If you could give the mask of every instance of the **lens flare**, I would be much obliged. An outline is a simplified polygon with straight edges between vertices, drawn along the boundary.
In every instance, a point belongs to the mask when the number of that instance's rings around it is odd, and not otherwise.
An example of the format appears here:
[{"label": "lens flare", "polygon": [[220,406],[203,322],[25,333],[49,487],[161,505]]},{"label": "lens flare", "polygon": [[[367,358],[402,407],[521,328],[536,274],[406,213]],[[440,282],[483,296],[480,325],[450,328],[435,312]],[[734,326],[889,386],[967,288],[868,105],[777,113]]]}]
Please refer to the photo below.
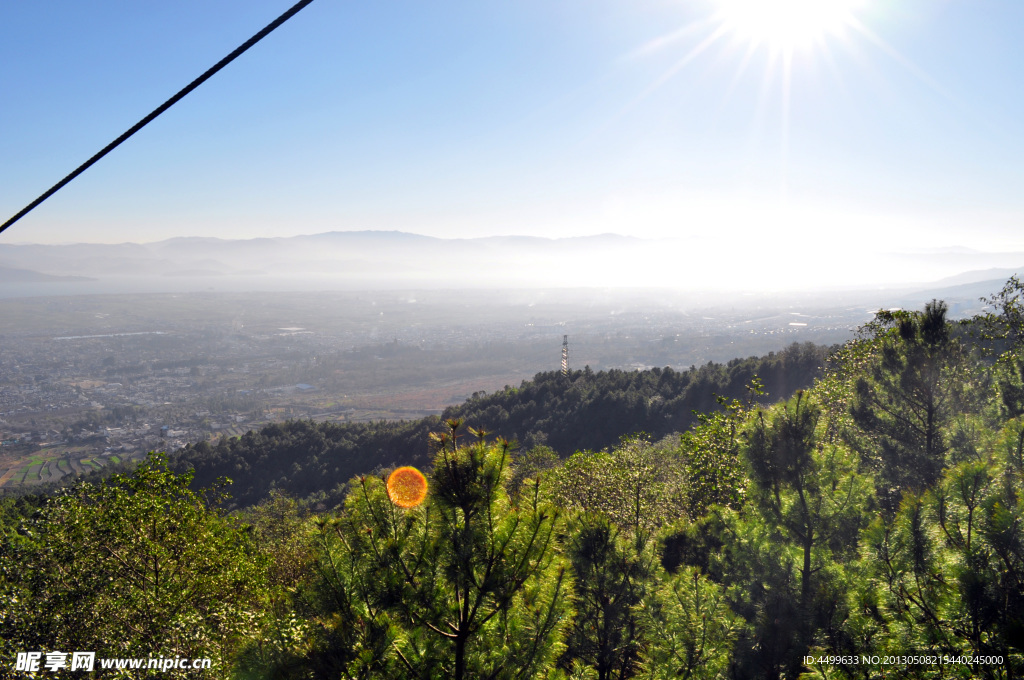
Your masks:
[{"label": "lens flare", "polygon": [[396,505],[403,508],[412,508],[423,502],[426,496],[428,486],[427,481],[423,474],[413,467],[405,466],[394,470],[389,477],[386,485],[389,498]]}]

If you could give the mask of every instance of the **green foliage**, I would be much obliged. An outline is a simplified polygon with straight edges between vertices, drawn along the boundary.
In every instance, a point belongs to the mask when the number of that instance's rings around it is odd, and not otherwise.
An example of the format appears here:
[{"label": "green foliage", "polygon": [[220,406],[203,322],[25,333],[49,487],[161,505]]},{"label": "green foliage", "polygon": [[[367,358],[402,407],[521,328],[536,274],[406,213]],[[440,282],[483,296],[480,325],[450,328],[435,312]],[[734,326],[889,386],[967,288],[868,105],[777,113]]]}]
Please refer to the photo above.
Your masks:
[{"label": "green foliage", "polygon": [[509,478],[508,491],[514,497],[518,496],[525,481],[533,479],[540,475],[555,469],[560,463],[557,453],[549,447],[541,445],[535,447],[516,456],[512,472]]},{"label": "green foliage", "polygon": [[638,542],[600,514],[583,513],[568,528],[567,552],[571,562],[574,578],[574,602],[576,613],[570,632],[564,658],[592,669],[597,680],[631,677],[639,670],[650,627],[641,606],[653,597],[654,582],[657,560],[648,542]]},{"label": "green foliage", "polygon": [[989,311],[978,319],[983,339],[989,341],[999,355],[994,368],[995,383],[1000,396],[999,407],[1004,418],[1013,418],[1024,414],[1024,285],[1016,275],[1009,279],[1000,292],[984,300],[999,313]]},{"label": "green foliage", "polygon": [[560,506],[585,512],[600,513],[642,543],[650,537],[655,529],[680,517],[685,511],[683,464],[678,451],[657,447],[642,435],[624,438],[613,450],[596,453],[587,451],[576,453],[568,459],[554,477],[555,499]]},{"label": "green foliage", "polygon": [[1005,418],[1014,418],[1024,414],[1024,354],[1013,351],[1001,355],[994,368],[996,387],[1000,397],[999,407],[1002,414]]},{"label": "green foliage", "polygon": [[205,442],[187,446],[172,457],[172,467],[179,472],[191,471],[194,476],[193,487],[208,486],[221,476],[228,476],[234,481],[231,489],[235,507],[245,507],[257,504],[276,490],[298,498],[317,497],[329,507],[340,505],[345,496],[345,484],[354,476],[402,460],[424,467],[430,460],[427,435],[431,427],[438,425],[436,417],[410,422],[351,423],[347,424],[294,421],[273,424],[233,439],[222,438],[215,446]]},{"label": "green foliage", "polygon": [[275,491],[270,498],[257,506],[247,509],[242,515],[266,559],[266,590],[264,596],[264,614],[258,635],[251,639],[238,660],[235,673],[243,678],[262,678],[268,669],[274,669],[277,679],[307,677],[302,665],[302,645],[313,634],[310,620],[315,612],[308,585],[315,578],[317,557],[314,537],[315,529],[314,521],[295,500]]},{"label": "green foliage", "polygon": [[[628,678],[990,678],[1024,675],[1024,287],[1014,278],[991,300],[999,313],[951,325],[944,304],[933,301],[922,312],[883,312],[834,355],[828,371],[812,388],[774,406],[759,405],[757,383],[744,401],[744,385],[767,373],[766,387],[780,396],[812,374],[816,348],[796,347],[762,359],[677,371],[542,374],[521,388],[477,396],[451,411],[443,433],[427,436],[437,418],[408,424],[318,425],[291,421],[217,446],[195,445],[176,459],[180,470],[196,470],[191,485],[207,484],[220,472],[238,472],[241,518],[224,517],[217,496],[190,491],[190,474],[175,475],[154,457],[133,475],[82,485],[50,501],[0,499],[0,657],[26,649],[95,648],[111,656],[212,656],[218,661],[212,677],[337,680],[338,678],[551,678],[552,680],[627,680]],[[391,502],[384,474],[393,460],[421,465],[431,481],[427,501],[411,510]],[[988,664],[821,663],[807,661],[805,654],[862,658],[906,655],[994,656],[1003,660]],[[503,435],[520,436],[531,448],[514,459],[509,442],[465,427],[454,416],[475,413],[474,421]],[[983,338],[969,341],[968,330],[985,328]],[[375,472],[343,483],[354,470]]]},{"label": "green foliage", "polygon": [[869,443],[862,452],[878,472],[878,497],[884,508],[894,512],[904,491],[924,491],[940,478],[949,446],[947,427],[958,413],[970,412],[972,391],[963,349],[952,335],[946,319],[946,303],[931,301],[922,312],[879,312],[876,321],[880,350],[866,374],[858,377],[852,412],[854,421],[870,435]]},{"label": "green foliage", "polygon": [[[720,408],[716,394],[727,400],[744,398],[753,376],[760,376],[770,394],[785,397],[798,388],[810,386],[824,364],[827,348],[794,344],[783,351],[759,358],[737,359],[724,365],[712,363],[685,371],[662,367],[644,371],[573,371],[567,381],[559,372],[539,373],[532,380],[490,395],[480,395],[444,411],[443,419],[461,418],[506,439],[522,441],[527,449],[545,445],[564,458],[576,450],[599,450],[615,446],[624,437],[643,430],[657,439],[686,430],[703,413]],[[215,446],[205,442],[187,446],[173,457],[173,468],[178,471],[194,470],[194,488],[210,485],[222,475],[233,479],[232,495],[236,508],[257,504],[276,489],[298,498],[314,498],[328,507],[340,506],[346,495],[345,485],[354,476],[393,465],[398,461],[427,468],[431,460],[427,434],[442,422],[435,416],[416,421],[363,423],[314,423],[308,420],[276,423],[233,439],[222,438]]]},{"label": "green foliage", "polygon": [[0,537],[15,535],[17,527],[24,521],[36,514],[46,504],[47,500],[46,496],[25,494],[17,496],[0,496]]},{"label": "green foliage", "polygon": [[567,549],[573,569],[575,615],[562,665],[598,680],[635,677],[654,678],[723,678],[740,632],[746,630],[743,621],[731,612],[724,590],[694,569],[685,568],[670,577],[659,563],[649,529],[643,525],[621,528],[600,513],[583,513],[570,522]]},{"label": "green foliage", "polygon": [[578,450],[600,450],[612,447],[623,437],[642,431],[657,440],[669,434],[682,432],[698,421],[697,413],[709,413],[721,407],[717,395],[727,400],[744,399],[748,396],[748,387],[756,375],[762,380],[764,389],[775,398],[786,398],[799,389],[809,387],[821,373],[829,349],[808,343],[793,345],[763,357],[732,360],[725,364],[712,363],[682,371],[667,367],[643,371],[611,370],[594,372],[589,369],[570,371],[567,379],[557,372],[540,373],[516,389],[507,389],[446,410],[442,418],[457,417],[476,423],[500,436],[521,441],[528,447],[545,444],[564,457]]},{"label": "green foliage", "polygon": [[321,592],[325,611],[321,618],[326,632],[313,656],[331,657],[344,677],[547,678],[563,646],[562,639],[569,612],[569,573],[555,546],[562,520],[557,510],[543,501],[538,479],[520,494],[517,507],[512,505],[504,488],[511,460],[508,443],[455,445],[459,421],[449,422],[450,431],[436,439],[439,445],[427,503],[410,510],[402,510],[390,502],[383,478],[364,478],[353,488],[340,518],[322,523]]},{"label": "green foliage", "polygon": [[[870,482],[857,472],[856,456],[840,445],[823,443],[825,425],[821,423],[821,409],[809,395],[799,391],[794,399],[768,413],[754,413],[744,452],[751,470],[751,497],[758,512],[747,516],[742,534],[763,536],[775,546],[774,550],[763,547],[737,554],[741,560],[761,567],[750,575],[760,584],[746,610],[761,651],[745,655],[743,663],[751,668],[774,668],[792,677],[799,669],[801,658],[817,643],[835,649],[843,644],[841,629],[846,610],[834,600],[849,577],[846,566],[857,555],[852,549],[863,524],[863,509],[870,496]],[[788,633],[781,638],[776,632],[782,629]]]},{"label": "green foliage", "polygon": [[[686,473],[685,492],[687,514],[692,518],[698,518],[704,515],[712,505],[738,507],[742,504],[746,490],[746,476],[741,453],[740,427],[749,410],[749,405],[719,396],[718,401],[723,410],[698,416],[698,424],[681,435],[681,447],[684,456]],[[748,389],[748,395],[752,398],[763,394],[759,378],[754,378]]]},{"label": "green foliage", "polygon": [[[880,517],[865,535],[865,564],[869,578],[860,594],[861,621],[855,622],[860,636],[875,648],[891,654],[936,654],[1003,657],[1003,664],[972,664],[962,669],[964,677],[1010,677],[1024,672],[1024,580],[1024,507],[1018,498],[1019,484],[1001,485],[992,462],[967,462],[948,470],[939,484],[925,495],[907,495],[892,522]],[[936,670],[920,669],[913,677],[941,677]]]},{"label": "green foliage", "polygon": [[712,582],[693,568],[685,568],[670,578],[662,579],[655,596],[649,600],[647,615],[650,622],[649,645],[643,672],[637,676],[656,680],[682,678],[697,680],[718,680],[727,677],[734,645],[744,628],[743,622],[730,609],[721,587]]},{"label": "green foliage", "polygon": [[[221,677],[238,648],[254,630],[260,613],[264,566],[255,545],[239,523],[216,512],[217,492],[203,496],[188,489],[190,478],[169,472],[164,456],[154,453],[131,477],[115,476],[99,485],[83,484],[50,501],[38,517],[23,523],[18,530],[22,540],[5,540],[0,563],[0,596],[4,600],[2,635],[8,650],[94,650],[98,657],[209,657],[214,661],[211,672],[189,671],[179,677]],[[185,671],[149,672],[162,677],[176,677]]]},{"label": "green foliage", "polygon": [[1019,350],[1024,344],[1024,284],[1017,275],[1010,277],[999,292],[982,300],[998,312],[988,311],[978,318],[985,339],[1001,342],[1010,351]]},{"label": "green foliage", "polygon": [[746,453],[751,467],[758,505],[768,522],[782,532],[784,539],[799,548],[800,605],[807,612],[812,607],[816,589],[813,577],[823,566],[835,561],[848,561],[863,523],[863,510],[870,497],[870,481],[857,472],[857,461],[850,451],[838,445],[818,442],[820,410],[808,395],[799,394],[768,420],[762,412],[756,416]]}]

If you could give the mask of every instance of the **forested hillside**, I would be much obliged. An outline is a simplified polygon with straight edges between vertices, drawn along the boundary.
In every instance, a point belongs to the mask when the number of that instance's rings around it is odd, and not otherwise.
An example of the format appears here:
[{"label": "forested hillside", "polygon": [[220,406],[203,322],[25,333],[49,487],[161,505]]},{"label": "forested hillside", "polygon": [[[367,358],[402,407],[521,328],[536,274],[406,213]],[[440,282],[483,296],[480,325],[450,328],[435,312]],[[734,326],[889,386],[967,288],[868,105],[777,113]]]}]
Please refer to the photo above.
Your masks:
[{"label": "forested hillside", "polygon": [[829,349],[807,343],[759,358],[737,359],[725,365],[712,363],[680,372],[669,368],[641,371],[571,371],[567,377],[557,372],[539,373],[534,379],[492,394],[476,394],[464,404],[448,408],[441,417],[417,421],[342,424],[295,421],[271,425],[238,438],[188,446],[172,457],[172,469],[195,471],[195,489],[211,485],[222,476],[234,480],[229,490],[237,506],[256,504],[275,489],[302,498],[315,495],[331,505],[342,501],[343,486],[354,475],[369,473],[377,468],[405,464],[430,467],[430,455],[427,433],[447,419],[460,418],[498,436],[519,442],[523,451],[545,444],[563,457],[582,449],[598,450],[616,445],[623,436],[643,431],[657,440],[673,432],[683,432],[698,419],[696,415],[718,409],[716,398],[747,399],[747,387],[756,375],[764,385],[763,401],[786,398],[821,375]]},{"label": "forested hillside", "polygon": [[[341,507],[273,492],[254,506],[228,505],[218,488],[196,489],[191,470],[178,474],[157,454],[131,474],[78,485],[51,499],[5,499],[0,507],[0,677],[16,677],[17,652],[92,649],[100,656],[210,658],[213,669],[121,672],[104,677],[240,678],[292,680],[385,679],[605,680],[690,678],[703,680],[907,678],[1015,678],[1024,675],[1024,284],[1012,278],[982,316],[954,324],[940,300],[917,311],[880,311],[855,340],[835,352],[814,385],[764,404],[745,398],[761,390],[749,369],[786,362],[782,356],[684,372],[543,375],[517,389],[476,397],[441,420],[331,431],[303,422],[249,436],[266,438],[266,465],[285,471],[307,443],[315,451],[301,460],[329,466],[334,438],[365,453],[357,464],[385,466],[348,480]],[[703,377],[724,393],[683,434],[661,437],[677,424],[663,405],[682,398]],[[225,444],[221,451],[189,449],[176,466],[218,459],[217,469],[243,463],[243,444]],[[540,442],[562,445],[559,421],[545,409],[557,410],[568,426],[601,430],[587,444],[558,452]],[[505,437],[482,429],[524,426],[532,446],[518,449]],[[422,437],[422,472],[406,466],[405,438]],[[266,493],[244,469],[246,504]],[[277,487],[316,478],[297,464]],[[794,348],[795,366],[817,350]],[[605,399],[599,381],[619,396]],[[574,413],[591,407],[594,421]]]}]

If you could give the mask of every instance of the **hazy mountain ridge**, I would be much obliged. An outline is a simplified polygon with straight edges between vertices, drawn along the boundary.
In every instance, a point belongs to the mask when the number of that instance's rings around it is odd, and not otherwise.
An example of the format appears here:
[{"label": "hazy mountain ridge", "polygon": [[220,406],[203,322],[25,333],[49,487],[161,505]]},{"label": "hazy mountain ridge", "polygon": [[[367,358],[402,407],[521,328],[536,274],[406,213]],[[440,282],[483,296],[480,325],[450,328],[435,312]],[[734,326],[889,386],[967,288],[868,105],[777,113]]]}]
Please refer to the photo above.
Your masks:
[{"label": "hazy mountain ridge", "polygon": [[[952,286],[966,284],[986,283],[997,280],[1004,282],[1012,276],[1017,275],[1023,268],[1019,267],[1015,268],[1004,268],[995,267],[987,269],[967,271],[957,275],[945,278],[935,282],[937,284],[942,284]],[[1024,253],[1021,253],[1021,260],[1024,261]]]},{"label": "hazy mountain ridge", "polygon": [[[683,238],[646,239],[613,234],[560,238],[509,235],[474,238],[441,238],[399,231],[335,231],[309,235],[230,240],[210,237],[180,237],[149,243],[46,245],[30,244],[0,244],[0,267],[26,269],[52,276],[85,276],[109,282],[126,281],[131,277],[164,282],[163,287],[200,286],[271,290],[281,287],[321,290],[337,287],[352,289],[423,288],[612,287],[687,289],[693,291],[762,291],[768,283],[757,272],[773,263],[755,263],[738,274],[729,270],[733,263],[729,244],[693,246]],[[832,284],[819,277],[818,290],[870,289],[874,285],[897,285],[909,291],[941,283],[941,287],[997,279],[1024,270],[1024,253],[989,253],[967,249],[945,249],[940,252],[881,253],[874,264],[897,279],[922,283],[885,284],[857,278],[863,283]],[[807,290],[801,278],[801,285],[785,284],[780,289]],[[837,269],[855,267],[855,262],[836,263]],[[19,279],[26,282],[46,279]]]},{"label": "hazy mountain ridge", "polygon": [[85,281],[96,280],[88,277],[76,276],[60,276],[47,274],[28,269],[0,266],[0,283],[19,283],[42,282],[69,281]]},{"label": "hazy mountain ridge", "polygon": [[[517,236],[462,239],[445,239],[395,231],[332,232],[284,238],[260,238],[235,240],[201,237],[179,237],[152,243],[44,245],[0,244],[0,266],[28,268],[44,273],[57,272],[81,276],[164,275],[252,275],[254,271],[275,275],[307,275],[314,271],[345,278],[367,274],[393,276],[404,280],[414,276],[458,280],[450,265],[464,265],[486,258],[498,258],[515,267],[513,271],[503,271],[500,278],[516,278],[515,271],[529,271],[533,277],[542,269],[557,269],[558,261],[571,252],[597,258],[621,256],[623,247],[642,247],[653,242],[610,234],[563,239]],[[488,270],[496,263],[490,260]]]}]

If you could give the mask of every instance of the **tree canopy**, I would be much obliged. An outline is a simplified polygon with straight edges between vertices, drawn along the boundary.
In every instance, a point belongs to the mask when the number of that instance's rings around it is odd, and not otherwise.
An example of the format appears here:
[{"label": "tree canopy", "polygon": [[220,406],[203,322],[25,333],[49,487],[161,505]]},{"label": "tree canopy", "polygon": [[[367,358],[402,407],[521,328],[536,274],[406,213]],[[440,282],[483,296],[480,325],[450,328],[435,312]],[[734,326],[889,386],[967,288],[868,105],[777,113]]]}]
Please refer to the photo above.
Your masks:
[{"label": "tree canopy", "polygon": [[[112,656],[183,655],[215,658],[214,678],[317,680],[388,678],[508,678],[564,680],[818,678],[1014,678],[1024,674],[1024,413],[1021,395],[1020,283],[1012,279],[981,317],[954,323],[940,300],[919,311],[880,312],[853,342],[834,352],[815,379],[763,398],[780,384],[747,369],[799,364],[815,352],[800,346],[766,359],[676,371],[543,374],[520,387],[475,397],[440,420],[358,425],[281,424],[230,442],[191,446],[172,463],[157,455],[131,473],[68,488],[58,496],[3,500],[0,513],[0,675],[8,672],[18,651],[94,648]],[[234,468],[240,475],[235,502],[228,501],[211,476]],[[418,493],[388,482],[397,468]],[[681,414],[691,404],[703,404],[702,413]]]}]

